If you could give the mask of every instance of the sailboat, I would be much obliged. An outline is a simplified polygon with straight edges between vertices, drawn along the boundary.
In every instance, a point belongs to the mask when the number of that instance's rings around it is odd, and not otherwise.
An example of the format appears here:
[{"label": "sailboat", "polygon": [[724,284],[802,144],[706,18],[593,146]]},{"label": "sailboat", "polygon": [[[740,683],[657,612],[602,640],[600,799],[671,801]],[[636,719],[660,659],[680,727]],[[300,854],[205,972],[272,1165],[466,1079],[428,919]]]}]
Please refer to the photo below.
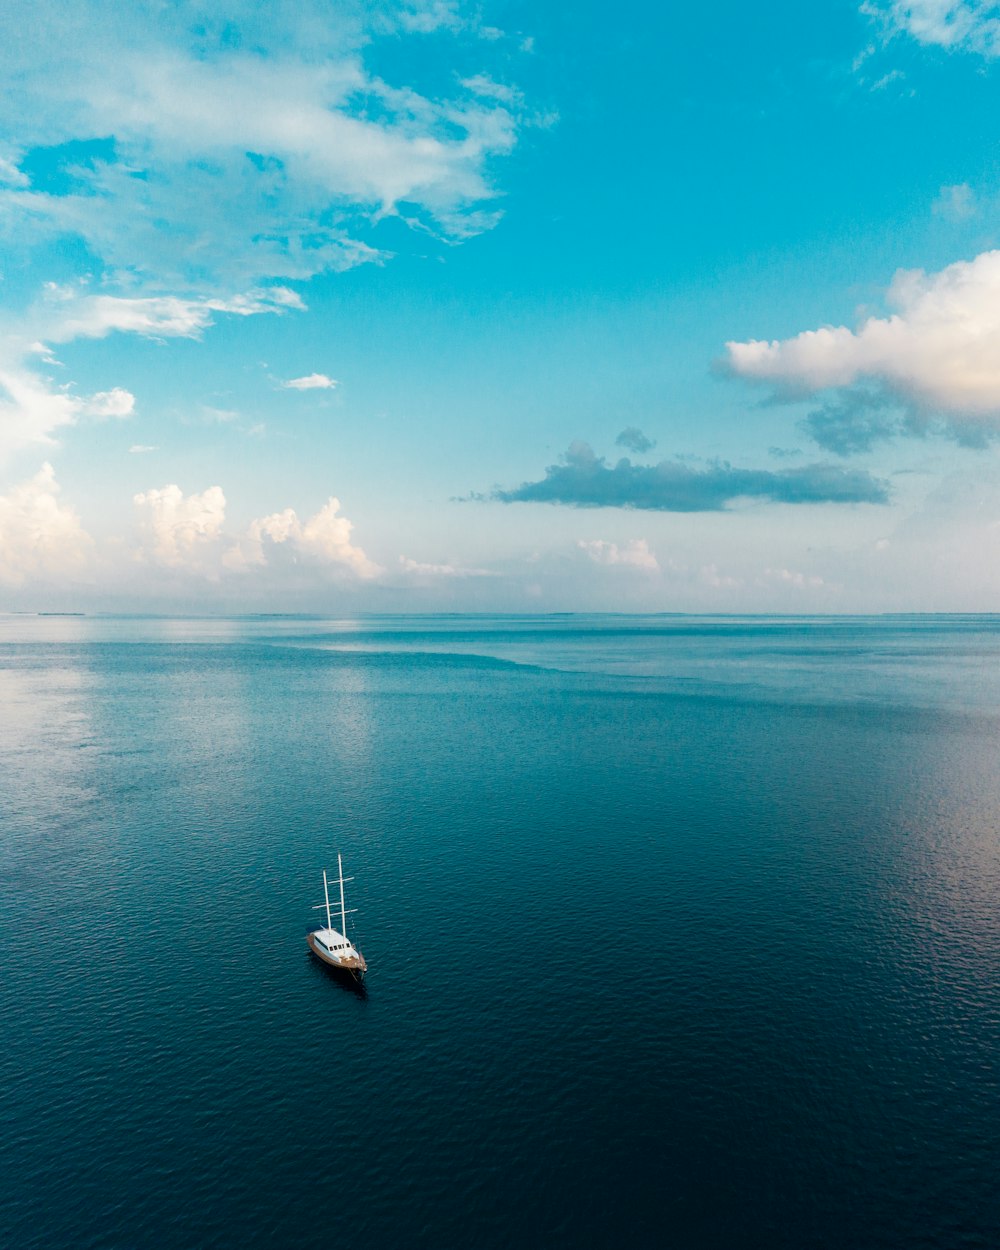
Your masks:
[{"label": "sailboat", "polygon": [[325,903],[317,905],[312,909],[326,911],[327,926],[308,933],[306,940],[311,951],[325,963],[335,968],[345,971],[357,980],[363,979],[368,967],[363,957],[346,936],[346,914],[344,892],[344,883],[354,878],[343,878],[342,859],[338,852],[338,881],[340,892],[340,915],[342,928],[340,932],[333,928],[329,895],[329,885],[326,870],[323,871],[323,878]]}]

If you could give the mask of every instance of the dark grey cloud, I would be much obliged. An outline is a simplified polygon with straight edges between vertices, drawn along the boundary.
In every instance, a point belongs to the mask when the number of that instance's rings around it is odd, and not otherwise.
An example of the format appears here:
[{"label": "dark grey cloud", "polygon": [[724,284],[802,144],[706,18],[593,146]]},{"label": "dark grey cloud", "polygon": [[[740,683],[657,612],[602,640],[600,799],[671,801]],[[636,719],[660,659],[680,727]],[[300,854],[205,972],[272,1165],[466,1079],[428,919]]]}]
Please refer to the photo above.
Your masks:
[{"label": "dark grey cloud", "polygon": [[800,427],[821,446],[842,457],[869,450],[878,442],[888,440],[900,434],[904,427],[897,405],[880,392],[861,389],[841,391],[806,416]]},{"label": "dark grey cloud", "polygon": [[844,457],[871,450],[875,444],[902,436],[923,437],[934,434],[951,438],[968,448],[983,449],[1000,440],[1000,432],[978,418],[953,414],[946,418],[923,406],[900,399],[886,390],[856,387],[842,389],[834,393],[800,422],[800,428],[824,448]]},{"label": "dark grey cloud", "polygon": [[720,511],[741,497],[791,504],[824,503],[888,503],[888,484],[863,470],[827,464],[814,464],[779,470],[735,468],[721,461],[698,470],[674,460],[648,466],[636,465],[625,457],[612,466],[585,442],[576,441],[557,464],[548,467],[541,481],[527,482],[511,490],[496,489],[490,498],[504,502],[539,502],[578,507],[611,507],[680,512]]},{"label": "dark grey cloud", "polygon": [[624,447],[637,454],[643,454],[648,452],[656,446],[656,441],[647,437],[638,427],[629,426],[618,435],[615,441],[616,445]]}]

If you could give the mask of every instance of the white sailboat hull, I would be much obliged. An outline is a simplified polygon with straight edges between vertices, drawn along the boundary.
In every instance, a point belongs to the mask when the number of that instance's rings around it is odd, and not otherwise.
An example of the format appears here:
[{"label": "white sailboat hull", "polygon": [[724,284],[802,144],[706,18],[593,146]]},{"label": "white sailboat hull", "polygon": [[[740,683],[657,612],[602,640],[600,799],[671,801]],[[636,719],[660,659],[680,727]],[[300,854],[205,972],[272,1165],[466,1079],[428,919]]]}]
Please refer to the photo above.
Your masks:
[{"label": "white sailboat hull", "polygon": [[315,933],[309,933],[306,938],[307,944],[312,952],[327,965],[349,973],[357,977],[363,976],[367,969],[366,961],[359,953],[353,956],[344,956],[328,951],[317,941]]}]

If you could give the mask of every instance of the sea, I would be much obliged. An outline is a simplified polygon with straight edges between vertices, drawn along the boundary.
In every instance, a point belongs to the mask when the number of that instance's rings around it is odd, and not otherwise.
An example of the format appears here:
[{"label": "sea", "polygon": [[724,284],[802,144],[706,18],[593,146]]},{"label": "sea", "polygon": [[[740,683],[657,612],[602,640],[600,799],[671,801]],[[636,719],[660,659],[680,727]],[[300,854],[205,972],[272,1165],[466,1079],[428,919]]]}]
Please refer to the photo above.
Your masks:
[{"label": "sea", "polygon": [[[649,1247],[784,1250],[959,1250],[1000,1246],[1000,616],[755,618],[666,616],[148,618],[8,615],[0,617],[0,1244],[7,1248],[365,1248]],[[351,934],[370,965],[363,988],[318,963],[304,942],[342,854]]]}]

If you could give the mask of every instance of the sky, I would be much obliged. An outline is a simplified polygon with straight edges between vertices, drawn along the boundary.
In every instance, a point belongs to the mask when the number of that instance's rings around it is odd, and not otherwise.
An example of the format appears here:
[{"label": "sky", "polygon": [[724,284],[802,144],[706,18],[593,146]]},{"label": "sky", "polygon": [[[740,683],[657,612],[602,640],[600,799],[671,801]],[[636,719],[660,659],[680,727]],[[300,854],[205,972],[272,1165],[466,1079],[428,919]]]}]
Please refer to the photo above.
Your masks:
[{"label": "sky", "polygon": [[1000,612],[1000,4],[979,0],[716,1],[712,6],[435,0],[172,3],[6,0],[0,25],[0,611],[257,612]]}]

